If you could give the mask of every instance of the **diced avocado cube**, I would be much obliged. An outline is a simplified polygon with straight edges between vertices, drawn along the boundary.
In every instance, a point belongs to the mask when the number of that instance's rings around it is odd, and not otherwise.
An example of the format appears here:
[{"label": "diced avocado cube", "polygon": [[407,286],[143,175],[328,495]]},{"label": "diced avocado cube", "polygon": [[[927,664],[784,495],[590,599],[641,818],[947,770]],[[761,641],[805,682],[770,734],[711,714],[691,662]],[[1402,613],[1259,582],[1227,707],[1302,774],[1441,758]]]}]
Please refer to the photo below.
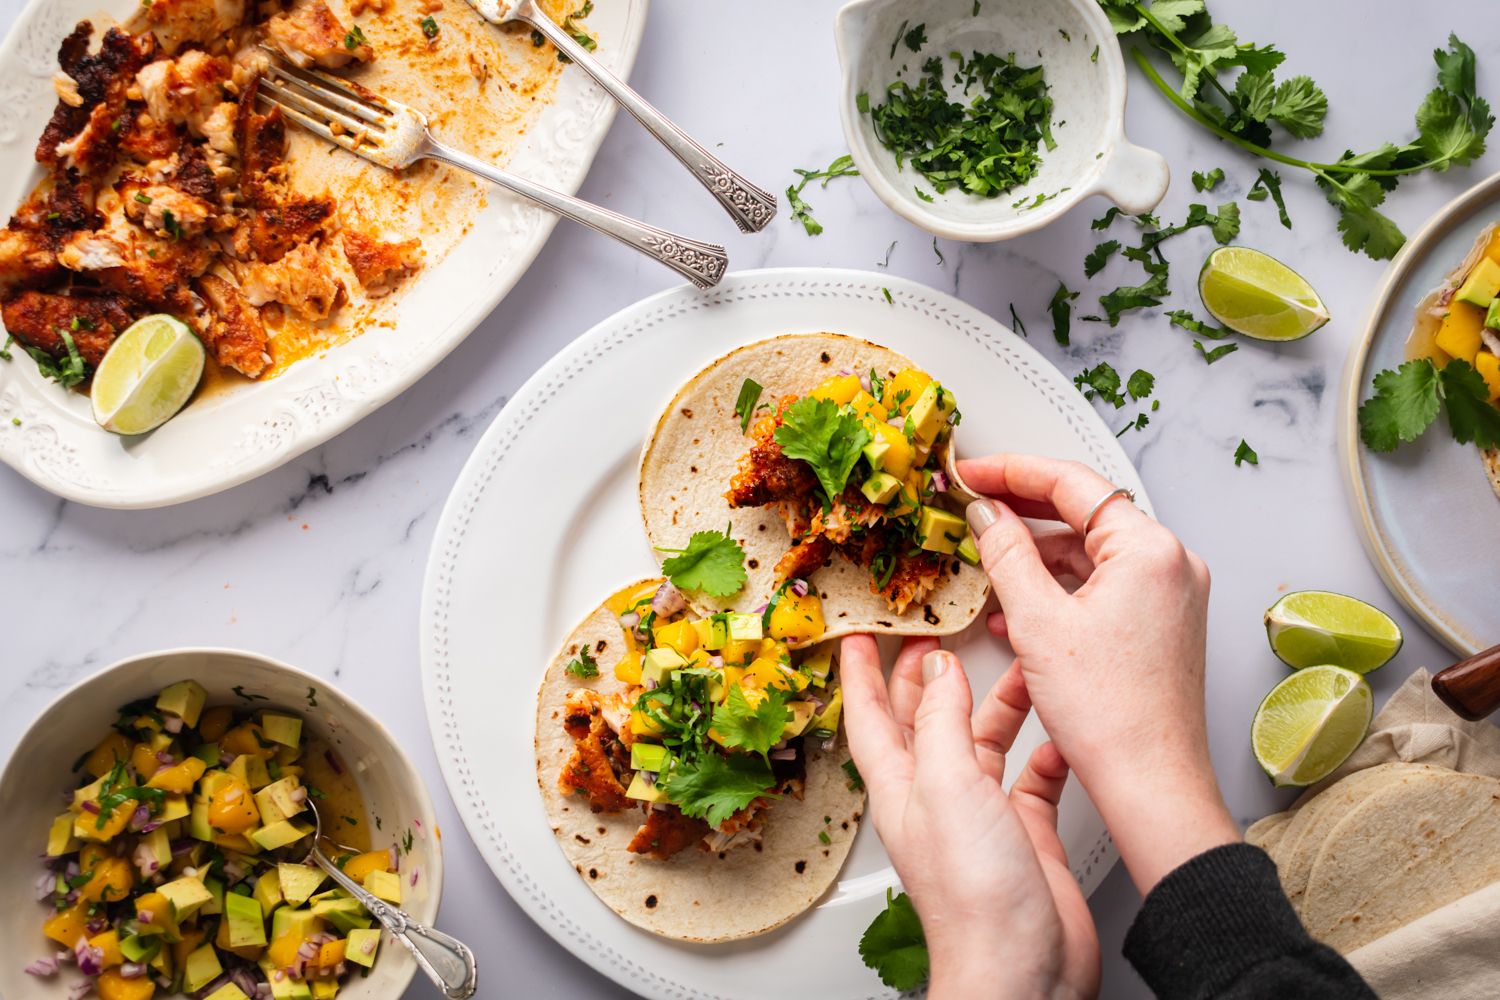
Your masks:
[{"label": "diced avocado cube", "polygon": [[97,800],[107,779],[107,775],[74,791],[72,803],[75,812],[79,810],[84,801]]},{"label": "diced avocado cube", "polygon": [[307,981],[284,975],[277,977],[279,971],[269,958],[262,958],[258,963],[271,987],[272,1000],[312,1000],[312,994]]},{"label": "diced avocado cube", "polygon": [[275,941],[290,935],[299,940],[304,940],[318,933],[323,929],[322,920],[313,910],[282,907],[273,912],[271,940]]},{"label": "diced avocado cube", "polygon": [[283,900],[278,873],[277,869],[270,869],[259,876],[256,881],[253,897],[260,904],[264,916],[269,919],[273,911],[282,904]]},{"label": "diced avocado cube", "polygon": [[138,851],[143,847],[154,861],[158,869],[165,869],[172,861],[171,845],[169,831],[164,827],[157,827],[149,832],[142,834]]},{"label": "diced avocado cube", "polygon": [[643,774],[638,771],[634,776],[626,791],[626,797],[641,801],[653,803],[666,801],[665,794],[656,783],[648,784]]},{"label": "diced avocado cube", "polygon": [[203,1000],[250,1000],[240,987],[231,982],[210,994]]},{"label": "diced avocado cube", "polygon": [[179,716],[189,729],[196,727],[207,697],[207,691],[194,680],[185,680],[173,684],[162,690],[156,701],[156,707],[159,712]]},{"label": "diced avocado cube", "polygon": [[266,786],[254,795],[263,822],[268,824],[293,817],[306,810],[305,796],[299,800],[296,793],[302,788],[300,779],[295,775],[289,775]]},{"label": "diced avocado cube", "polygon": [[261,725],[266,739],[290,747],[296,747],[300,745],[303,722],[300,717],[267,711],[262,713]]},{"label": "diced avocado cube", "polygon": [[1500,265],[1490,258],[1486,257],[1481,259],[1464,281],[1455,295],[1457,299],[1486,309],[1500,292]]},{"label": "diced avocado cube", "polygon": [[224,896],[224,918],[228,923],[227,939],[231,948],[250,946],[265,946],[267,942],[262,907],[256,899],[231,892]]},{"label": "diced avocado cube", "polygon": [[217,743],[204,743],[193,749],[191,756],[203,761],[210,766],[217,766],[222,756],[222,751]]},{"label": "diced avocado cube", "polygon": [[863,447],[863,455],[873,472],[879,473],[885,470],[884,460],[891,447],[890,443],[877,435]]},{"label": "diced avocado cube", "polygon": [[708,618],[696,620],[692,624],[698,636],[700,647],[706,650],[715,651],[722,649],[729,639],[728,633],[727,618],[722,614],[714,614]]},{"label": "diced avocado cube", "polygon": [[[147,961],[148,967],[161,975],[169,978],[173,977],[173,952],[169,949],[161,948]],[[170,939],[175,943],[179,938],[174,937]]]},{"label": "diced avocado cube", "polygon": [[312,834],[314,830],[313,825],[297,820],[285,820],[259,828],[251,833],[250,839],[263,850],[273,850],[284,847]]},{"label": "diced avocado cube", "polygon": [[[313,904],[311,913],[318,918],[326,921],[342,933],[347,933],[353,929],[370,927],[373,922],[357,899],[345,898],[330,898]],[[309,911],[294,911],[300,913]]]},{"label": "diced avocado cube", "polygon": [[208,815],[208,803],[204,801],[194,801],[191,807],[188,826],[189,836],[200,841],[211,842],[214,837],[214,832],[209,822]]},{"label": "diced avocado cube", "polygon": [[760,641],[763,637],[762,616],[758,614],[735,612],[729,612],[726,619],[729,639],[733,641]]},{"label": "diced avocado cube", "polygon": [[73,833],[75,816],[71,811],[60,815],[54,820],[49,832],[46,851],[48,857],[58,857],[79,849],[80,843]]},{"label": "diced avocado cube", "polygon": [[826,739],[832,737],[837,733],[842,711],[842,688],[837,688],[833,692],[831,697],[821,713],[814,718],[808,728],[808,732],[819,738]]},{"label": "diced avocado cube", "polygon": [[686,665],[686,661],[676,650],[666,647],[656,647],[647,651],[643,659],[642,670],[642,680],[651,679],[658,685],[662,684],[668,674]]},{"label": "diced avocado cube", "polygon": [[202,916],[214,915],[223,913],[223,901],[225,889],[222,881],[209,875],[203,882],[213,898],[210,902],[205,904],[200,912]]},{"label": "diced avocado cube", "polygon": [[369,968],[373,966],[380,945],[381,933],[379,928],[355,929],[348,932],[347,937],[345,955],[347,961]]},{"label": "diced avocado cube", "polygon": [[814,684],[820,686],[825,684],[831,672],[834,653],[834,643],[824,643],[811,651],[800,663],[799,668],[807,672],[813,679]]},{"label": "diced avocado cube", "polygon": [[790,713],[784,727],[781,738],[787,740],[799,735],[806,729],[816,714],[815,706],[811,702],[798,700],[788,703],[786,707]]},{"label": "diced avocado cube", "polygon": [[1492,330],[1500,330],[1500,298],[1497,298],[1488,308],[1484,322],[1484,326]]},{"label": "diced avocado cube", "polygon": [[222,788],[233,780],[233,776],[226,770],[212,769],[205,772],[198,782],[198,796],[206,801]]},{"label": "diced avocado cube", "polygon": [[331,978],[309,980],[308,984],[311,994],[311,1000],[334,1000],[338,993],[340,986],[339,980]]},{"label": "diced avocado cube", "polygon": [[967,532],[967,525],[962,518],[936,507],[922,506],[918,518],[917,535],[920,547],[925,550],[948,554],[953,553]]},{"label": "diced avocado cube", "polygon": [[213,944],[209,943],[201,946],[188,955],[183,965],[183,991],[188,992],[196,992],[217,978],[223,971],[217,952]]},{"label": "diced avocado cube", "polygon": [[228,774],[236,778],[253,790],[261,788],[271,783],[265,760],[258,756],[250,754],[242,754],[234,759],[227,770]]},{"label": "diced avocado cube", "polygon": [[212,900],[213,896],[198,878],[184,876],[162,885],[156,890],[172,904],[175,915],[179,921],[187,919]]},{"label": "diced avocado cube", "polygon": [[397,905],[401,904],[401,881],[399,876],[395,873],[376,870],[366,874],[363,884],[366,889],[379,898]]},{"label": "diced avocado cube", "polygon": [[926,386],[911,409],[908,419],[913,429],[912,436],[916,443],[930,447],[937,439],[956,407],[953,396],[935,381]]},{"label": "diced avocado cube", "polygon": [[971,532],[966,532],[963,538],[958,544],[955,551],[959,558],[970,565],[981,566],[981,558],[976,541]]},{"label": "diced avocado cube", "polygon": [[631,747],[631,769],[659,772],[664,770],[672,755],[665,746],[637,740]]},{"label": "diced avocado cube", "polygon": [[326,877],[322,869],[309,865],[282,862],[276,867],[283,899],[290,905],[300,905],[306,902],[321,886]]},{"label": "diced avocado cube", "polygon": [[163,797],[161,811],[152,817],[153,821],[160,823],[166,823],[189,817],[191,812],[191,807],[186,795],[168,794]]},{"label": "diced avocado cube", "polygon": [[161,936],[149,936],[129,935],[121,939],[119,946],[122,956],[127,960],[132,962],[143,963],[151,961],[161,949],[162,940]]},{"label": "diced avocado cube", "polygon": [[886,504],[895,496],[902,486],[901,481],[892,476],[882,472],[876,472],[871,474],[861,486],[861,492],[871,503]]}]

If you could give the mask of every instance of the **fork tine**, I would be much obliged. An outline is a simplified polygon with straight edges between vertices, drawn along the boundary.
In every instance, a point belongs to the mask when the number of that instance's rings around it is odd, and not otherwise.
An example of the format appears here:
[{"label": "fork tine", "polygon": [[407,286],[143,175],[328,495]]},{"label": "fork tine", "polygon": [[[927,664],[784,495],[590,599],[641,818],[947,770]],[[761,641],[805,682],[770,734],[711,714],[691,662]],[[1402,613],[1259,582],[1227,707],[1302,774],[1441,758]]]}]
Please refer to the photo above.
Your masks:
[{"label": "fork tine", "polygon": [[320,118],[326,123],[335,124],[353,133],[370,133],[372,125],[376,125],[376,132],[382,131],[377,124],[347,115],[335,108],[329,107],[276,80],[264,78],[260,81],[260,92],[274,94],[284,106],[289,105],[298,109],[309,116]]},{"label": "fork tine", "polygon": [[273,68],[275,72],[325,97],[352,113],[368,115],[390,115],[392,110],[384,98],[352,82],[312,67],[299,67],[289,61],[278,51],[263,45],[262,48],[273,56]]},{"label": "fork tine", "polygon": [[281,110],[284,115],[308,130],[339,147],[375,162],[384,164],[380,146],[356,141],[357,136],[347,133],[334,133],[326,123],[310,116],[293,106],[261,90],[258,94],[259,98]]}]

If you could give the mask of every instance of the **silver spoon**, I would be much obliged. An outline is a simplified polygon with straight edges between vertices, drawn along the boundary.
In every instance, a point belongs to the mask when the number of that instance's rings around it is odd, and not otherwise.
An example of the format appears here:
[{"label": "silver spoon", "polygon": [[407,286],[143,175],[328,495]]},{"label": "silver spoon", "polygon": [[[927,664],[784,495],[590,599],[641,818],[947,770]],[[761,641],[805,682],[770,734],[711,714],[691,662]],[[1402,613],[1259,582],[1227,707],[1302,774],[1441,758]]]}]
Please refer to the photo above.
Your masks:
[{"label": "silver spoon", "polygon": [[778,210],[775,196],[749,181],[721,161],[611,72],[544,12],[534,0],[467,0],[486,21],[499,25],[518,20],[537,30],[554,44],[557,49],[585,71],[672,153],[719,202],[743,232],[756,232],[766,228]]},{"label": "silver spoon", "polygon": [[447,934],[414,921],[402,910],[377,897],[346,875],[322,852],[323,825],[314,801],[310,797],[304,802],[314,818],[316,827],[310,858],[337,884],[356,898],[383,926],[392,936],[404,944],[430,979],[452,1000],[466,1000],[476,992],[478,975],[475,957],[470,948]]}]

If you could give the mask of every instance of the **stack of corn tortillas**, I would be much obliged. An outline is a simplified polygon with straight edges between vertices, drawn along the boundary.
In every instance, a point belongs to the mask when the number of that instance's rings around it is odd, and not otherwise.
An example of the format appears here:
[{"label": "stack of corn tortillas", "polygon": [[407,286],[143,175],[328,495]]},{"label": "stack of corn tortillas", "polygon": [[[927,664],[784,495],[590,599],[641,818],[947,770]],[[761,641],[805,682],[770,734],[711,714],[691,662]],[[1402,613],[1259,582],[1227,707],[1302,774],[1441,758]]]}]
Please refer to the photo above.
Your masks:
[{"label": "stack of corn tortillas", "polygon": [[[1500,995],[1500,951],[1491,944],[1500,930],[1500,730],[1486,722],[1470,723],[1456,718],[1431,694],[1426,671],[1418,671],[1393,697],[1375,721],[1369,737],[1349,761],[1287,811],[1263,818],[1247,830],[1245,839],[1266,849],[1276,862],[1285,889],[1311,935],[1349,956],[1382,997],[1429,996],[1439,981],[1453,998]],[[1454,929],[1482,928],[1478,937]]]}]

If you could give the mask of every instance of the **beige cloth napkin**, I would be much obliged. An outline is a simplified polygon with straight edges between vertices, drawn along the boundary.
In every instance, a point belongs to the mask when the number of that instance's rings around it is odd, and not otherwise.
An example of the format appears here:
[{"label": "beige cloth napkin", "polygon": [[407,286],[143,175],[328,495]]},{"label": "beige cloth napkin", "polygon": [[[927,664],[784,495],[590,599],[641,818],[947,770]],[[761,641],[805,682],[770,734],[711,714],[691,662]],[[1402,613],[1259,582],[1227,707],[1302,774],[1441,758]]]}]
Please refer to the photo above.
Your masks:
[{"label": "beige cloth napkin", "polygon": [[[1363,946],[1346,957],[1384,1000],[1425,1000],[1439,995],[1444,1000],[1491,1000],[1500,994],[1500,883],[1495,883]],[[1486,721],[1468,722],[1453,714],[1431,691],[1429,672],[1419,668],[1391,698],[1375,719],[1367,739],[1339,769],[1312,789],[1298,803],[1354,771],[1393,761],[1424,763],[1500,778],[1500,729]]]}]

